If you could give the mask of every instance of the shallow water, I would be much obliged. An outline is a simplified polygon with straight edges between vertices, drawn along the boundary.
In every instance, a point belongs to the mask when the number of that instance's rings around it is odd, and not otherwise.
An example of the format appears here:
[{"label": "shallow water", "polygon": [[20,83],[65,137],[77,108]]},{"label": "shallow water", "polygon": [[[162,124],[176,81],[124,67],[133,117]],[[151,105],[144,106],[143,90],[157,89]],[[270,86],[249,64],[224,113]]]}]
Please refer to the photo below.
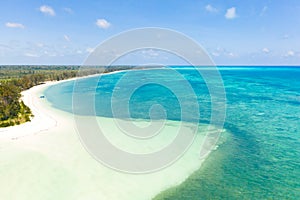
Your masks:
[{"label": "shallow water", "polygon": [[[220,144],[217,150],[212,153],[201,168],[180,185],[159,194],[156,199],[222,199],[226,198],[235,199],[300,199],[300,193],[300,145],[300,68],[276,67],[235,68],[228,67],[220,69],[224,83],[227,99],[227,115],[224,127],[232,133],[225,142]],[[167,119],[174,120],[180,120],[180,98],[189,112],[195,108],[188,105],[192,98],[183,92],[175,95],[167,89],[156,84],[149,84],[139,88],[133,93],[129,102],[130,117],[138,119],[149,119],[149,108],[158,103],[164,107]],[[98,116],[111,117],[115,116],[112,112],[111,106],[113,91],[119,90],[124,91],[132,89],[131,87],[124,88],[117,86],[118,82],[126,72],[103,76],[98,83],[99,76],[83,80],[83,88],[80,92],[86,97],[96,94],[95,112]],[[208,123],[211,115],[210,107],[211,102],[208,90],[202,78],[191,68],[184,68],[176,67],[179,73],[189,82],[196,94],[197,99],[200,104],[201,123]],[[45,93],[47,98],[54,107],[67,111],[72,112],[73,81],[51,86]],[[134,87],[152,78],[158,80],[178,86],[186,82],[163,73],[159,70],[131,71],[133,75],[129,85]],[[83,115],[93,115],[83,101],[78,112]],[[126,97],[118,96],[116,105],[125,105]],[[152,115],[156,119],[162,119],[164,115],[159,112]],[[119,112],[118,118],[127,117],[125,112]],[[193,116],[186,118],[193,121]],[[93,86],[97,82],[96,91]]]}]

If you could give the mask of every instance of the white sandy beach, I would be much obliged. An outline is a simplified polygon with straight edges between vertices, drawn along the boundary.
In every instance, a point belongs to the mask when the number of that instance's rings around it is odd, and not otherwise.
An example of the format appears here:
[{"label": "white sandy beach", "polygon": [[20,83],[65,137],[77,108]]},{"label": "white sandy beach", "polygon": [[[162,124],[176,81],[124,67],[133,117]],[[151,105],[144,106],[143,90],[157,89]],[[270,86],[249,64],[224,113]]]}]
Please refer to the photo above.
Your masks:
[{"label": "white sandy beach", "polygon": [[[172,186],[180,184],[183,181],[193,172],[198,169],[203,161],[199,159],[199,151],[203,136],[197,138],[189,150],[173,165],[155,173],[136,175],[118,172],[100,164],[84,149],[75,130],[75,126],[72,114],[52,108],[49,102],[44,98],[40,98],[46,88],[59,82],[48,82],[48,83],[34,87],[22,93],[23,97],[24,103],[30,107],[35,117],[30,122],[17,126],[0,129],[0,199],[11,200],[20,199],[25,200],[76,199],[80,200],[125,199],[150,199],[160,192]],[[111,138],[115,136],[115,143],[122,146],[121,142],[126,140],[118,139],[118,130],[113,127],[113,119],[106,119],[102,118],[106,125],[107,130],[112,130]],[[163,131],[170,133],[176,131],[176,122],[171,122]],[[157,144],[150,148],[157,148]],[[128,147],[128,143],[123,145]]]}]

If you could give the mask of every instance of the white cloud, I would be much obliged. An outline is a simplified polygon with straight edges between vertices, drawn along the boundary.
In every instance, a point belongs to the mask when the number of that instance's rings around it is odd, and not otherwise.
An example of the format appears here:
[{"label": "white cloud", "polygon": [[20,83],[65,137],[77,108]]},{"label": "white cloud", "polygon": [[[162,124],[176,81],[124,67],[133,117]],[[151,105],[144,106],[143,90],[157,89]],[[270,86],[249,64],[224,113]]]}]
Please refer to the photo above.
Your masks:
[{"label": "white cloud", "polygon": [[103,19],[97,19],[96,24],[97,26],[103,29],[106,29],[110,27],[111,25],[107,20]]},{"label": "white cloud", "polygon": [[238,54],[235,53],[227,50],[223,48],[219,47],[217,48],[214,50],[213,50],[211,54],[215,57],[226,57],[233,58],[238,57]]},{"label": "white cloud", "polygon": [[144,56],[149,57],[155,57],[159,56],[159,55],[158,51],[151,49],[146,49],[148,50],[144,50],[141,52]]},{"label": "white cloud", "polygon": [[51,52],[53,51],[50,52],[46,50],[47,51],[42,52],[47,56],[52,57],[56,57],[57,56],[57,52]]},{"label": "white cloud", "polygon": [[94,52],[94,48],[88,47],[86,50],[86,52],[90,53]]},{"label": "white cloud", "polygon": [[267,48],[264,48],[261,50],[265,53],[269,53],[271,51]]},{"label": "white cloud", "polygon": [[205,9],[207,10],[205,11],[212,12],[218,12],[218,10],[214,7],[209,4],[207,5],[206,5]]},{"label": "white cloud", "polygon": [[220,55],[220,53],[216,52],[212,52],[212,55],[216,57],[219,57]]},{"label": "white cloud", "polygon": [[35,58],[40,57],[36,54],[32,53],[25,53],[24,55],[27,57],[33,57]]},{"label": "white cloud", "polygon": [[40,48],[44,47],[45,45],[42,43],[36,43],[36,46]]},{"label": "white cloud", "polygon": [[236,8],[234,7],[227,9],[227,11],[225,15],[225,18],[228,19],[233,19],[237,17],[236,12]]},{"label": "white cloud", "polygon": [[226,50],[220,47],[218,47],[214,50],[213,50],[211,54],[215,57],[218,57],[224,55],[224,54],[226,51]]},{"label": "white cloud", "polygon": [[70,42],[71,41],[69,37],[70,36],[64,35],[64,39],[68,42]]},{"label": "white cloud", "polygon": [[295,52],[291,50],[289,50],[286,54],[287,57],[291,57],[295,55]]},{"label": "white cloud", "polygon": [[229,57],[238,57],[238,55],[232,52],[230,52],[226,55]]},{"label": "white cloud", "polygon": [[24,29],[26,27],[22,24],[18,23],[7,22],[5,25],[7,26],[5,27],[14,28],[20,28]]},{"label": "white cloud", "polygon": [[39,8],[40,12],[41,12],[47,15],[54,16],[55,16],[55,12],[53,8],[49,6],[45,5],[44,5]]}]

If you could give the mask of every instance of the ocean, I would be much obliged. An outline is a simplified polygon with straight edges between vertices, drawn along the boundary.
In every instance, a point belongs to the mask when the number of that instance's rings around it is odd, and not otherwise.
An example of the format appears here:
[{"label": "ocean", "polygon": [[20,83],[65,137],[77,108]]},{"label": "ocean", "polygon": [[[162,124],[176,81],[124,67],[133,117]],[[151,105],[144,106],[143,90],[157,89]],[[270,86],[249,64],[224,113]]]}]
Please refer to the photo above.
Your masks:
[{"label": "ocean", "polygon": [[[154,199],[300,199],[300,83],[300,67],[242,66],[227,67],[217,67],[223,81],[226,97],[226,117],[224,125],[227,134],[210,154],[201,167],[186,179],[182,184],[168,189],[157,195]],[[194,113],[195,109],[192,99],[196,97],[199,107],[200,116],[196,123],[206,124],[210,123],[212,112],[212,101],[208,87],[202,76],[193,67],[185,66],[174,66],[169,69],[134,70],[80,79],[81,85],[74,91],[74,81],[66,82],[49,87],[45,92],[46,97],[53,107],[72,113],[73,109],[72,99],[75,91],[84,99],[92,96],[95,100],[93,113],[89,108],[90,101],[83,101],[76,109],[76,115],[94,115],[111,118],[132,118],[136,120],[147,120],[151,119],[160,120],[165,118],[169,120],[195,122],[195,116],[188,116],[182,120],[182,106],[186,109],[185,113]],[[195,96],[186,91],[180,90],[183,84],[189,84],[194,92]],[[121,79],[130,72],[130,79],[124,84],[119,84]],[[170,71],[175,71],[181,75],[181,79],[173,75]],[[117,106],[117,113],[112,108],[112,103]],[[160,107],[152,112],[153,105]],[[164,86],[172,84],[173,89]],[[124,105],[127,109],[122,109]]]}]

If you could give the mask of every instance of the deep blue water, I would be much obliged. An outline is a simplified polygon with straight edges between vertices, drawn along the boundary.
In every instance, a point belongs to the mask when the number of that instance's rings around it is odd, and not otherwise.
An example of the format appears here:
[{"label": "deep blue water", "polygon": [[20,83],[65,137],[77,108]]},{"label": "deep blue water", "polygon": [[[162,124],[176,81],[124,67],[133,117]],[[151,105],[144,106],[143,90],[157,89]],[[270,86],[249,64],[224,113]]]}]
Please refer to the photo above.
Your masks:
[{"label": "deep blue water", "polygon": [[[220,69],[226,93],[227,103],[226,118],[224,127],[230,132],[230,137],[211,154],[202,167],[187,179],[183,184],[163,192],[155,198],[160,199],[300,199],[300,83],[300,67],[221,67]],[[111,107],[113,103],[117,112],[117,117],[127,117],[124,107],[129,109],[130,117],[148,119],[151,105],[159,104],[164,107],[167,118],[173,120],[181,120],[182,105],[188,113],[193,113],[195,108],[192,102],[194,96],[184,90],[180,90],[187,82],[196,94],[196,98],[200,106],[200,123],[209,123],[211,115],[211,99],[206,83],[195,69],[188,67],[172,67],[182,75],[183,79],[173,76],[172,73],[167,73],[157,70],[131,71],[131,75],[126,84],[117,84],[128,72],[123,72],[104,76],[82,79],[80,87],[75,90],[82,95],[82,103],[76,113],[87,115],[93,114],[89,108],[90,103],[89,99],[95,95],[95,111],[98,116],[116,117],[116,113],[112,113]],[[57,108],[67,111],[72,113],[72,99],[74,82],[67,82],[50,87],[45,93],[47,99]],[[175,93],[158,84],[153,83],[142,85],[149,80],[157,80],[164,85],[172,84],[180,92]],[[159,112],[151,116],[158,119],[165,117]],[[130,96],[131,98],[127,102],[127,97],[130,91],[134,91]],[[195,120],[194,116],[188,116],[186,120]],[[113,97],[113,92],[118,95]]]}]

